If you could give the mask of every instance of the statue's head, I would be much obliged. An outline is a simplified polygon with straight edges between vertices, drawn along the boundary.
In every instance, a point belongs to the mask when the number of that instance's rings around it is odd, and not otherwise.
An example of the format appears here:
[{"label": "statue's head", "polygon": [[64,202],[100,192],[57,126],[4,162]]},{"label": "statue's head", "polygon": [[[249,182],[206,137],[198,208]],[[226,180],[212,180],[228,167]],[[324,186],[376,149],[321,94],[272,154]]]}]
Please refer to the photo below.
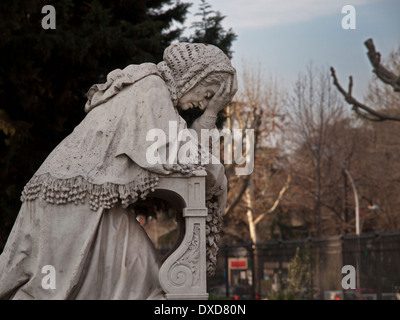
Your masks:
[{"label": "statue's head", "polygon": [[169,46],[165,49],[163,59],[170,71],[176,87],[176,98],[179,102],[180,107],[184,110],[196,107],[203,109],[207,106],[207,101],[215,94],[222,83],[230,78],[233,80],[236,75],[236,70],[232,65],[230,59],[217,47],[212,45],[197,43],[178,43]]},{"label": "statue's head", "polygon": [[178,102],[178,106],[182,111],[188,110],[194,108],[198,108],[204,111],[208,104],[208,103],[219,89],[222,82],[230,80],[227,78],[232,77],[229,73],[223,72],[212,72],[186,92],[181,96]]}]

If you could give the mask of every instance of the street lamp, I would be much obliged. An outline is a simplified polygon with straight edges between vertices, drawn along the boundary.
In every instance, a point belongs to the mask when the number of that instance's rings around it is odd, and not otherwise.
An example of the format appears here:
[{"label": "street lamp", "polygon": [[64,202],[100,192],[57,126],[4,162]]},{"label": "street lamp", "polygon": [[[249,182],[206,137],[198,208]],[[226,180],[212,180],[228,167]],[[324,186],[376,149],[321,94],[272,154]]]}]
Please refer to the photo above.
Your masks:
[{"label": "street lamp", "polygon": [[356,278],[357,288],[360,288],[360,277],[359,273],[360,257],[360,215],[359,201],[358,194],[354,180],[350,172],[347,168],[343,161],[339,158],[333,153],[324,149],[320,148],[317,146],[313,146],[311,149],[314,151],[320,150],[326,154],[331,156],[338,161],[343,168],[351,183],[354,195],[355,205],[355,224],[357,239],[356,263]]},{"label": "street lamp", "polygon": [[341,159],[339,159],[336,155],[331,152],[324,149],[320,148],[317,146],[313,146],[311,149],[314,151],[320,150],[326,154],[331,156],[339,162],[339,163],[343,168],[351,183],[352,189],[353,189],[355,205],[355,223],[356,235],[359,236],[360,234],[360,214],[359,201],[358,194],[354,180],[350,172],[347,168],[346,166]]}]

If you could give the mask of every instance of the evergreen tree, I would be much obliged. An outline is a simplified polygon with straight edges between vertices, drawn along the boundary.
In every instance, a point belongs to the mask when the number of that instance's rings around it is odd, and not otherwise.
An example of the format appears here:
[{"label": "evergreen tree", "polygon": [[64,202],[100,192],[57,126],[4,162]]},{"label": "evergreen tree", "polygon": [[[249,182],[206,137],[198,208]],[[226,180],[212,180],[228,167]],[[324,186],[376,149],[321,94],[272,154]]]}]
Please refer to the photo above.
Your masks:
[{"label": "evergreen tree", "polygon": [[194,43],[206,43],[214,45],[218,47],[223,51],[231,58],[233,53],[231,49],[233,41],[237,40],[237,36],[232,29],[226,30],[220,25],[226,16],[221,15],[220,11],[215,11],[211,9],[211,5],[206,2],[206,0],[201,0],[201,4],[199,6],[199,11],[194,15],[201,17],[200,21],[193,22],[191,28],[195,29],[194,34],[189,37],[183,40]]}]

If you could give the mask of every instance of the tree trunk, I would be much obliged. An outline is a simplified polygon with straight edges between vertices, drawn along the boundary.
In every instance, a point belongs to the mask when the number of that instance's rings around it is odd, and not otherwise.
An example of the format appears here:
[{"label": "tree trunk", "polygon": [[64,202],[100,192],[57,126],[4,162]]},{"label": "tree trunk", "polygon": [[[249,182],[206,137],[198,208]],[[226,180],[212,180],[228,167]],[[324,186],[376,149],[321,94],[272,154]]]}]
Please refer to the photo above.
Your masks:
[{"label": "tree trunk", "polygon": [[248,187],[246,190],[245,194],[245,198],[247,210],[247,218],[249,226],[249,231],[251,240],[254,244],[258,242],[257,234],[256,229],[256,225],[254,217],[254,212],[253,214],[254,207],[253,202],[254,204],[254,191],[252,179],[250,179]]},{"label": "tree trunk", "polygon": [[252,179],[250,179],[249,185],[246,191],[245,198],[247,210],[247,216],[249,228],[250,237],[252,242],[253,260],[253,268],[254,274],[252,275],[253,287],[253,291],[254,295],[260,295],[261,287],[261,279],[260,274],[259,261],[258,256],[259,258],[257,243],[258,245],[258,237],[256,227],[256,223],[254,217],[254,188]]}]

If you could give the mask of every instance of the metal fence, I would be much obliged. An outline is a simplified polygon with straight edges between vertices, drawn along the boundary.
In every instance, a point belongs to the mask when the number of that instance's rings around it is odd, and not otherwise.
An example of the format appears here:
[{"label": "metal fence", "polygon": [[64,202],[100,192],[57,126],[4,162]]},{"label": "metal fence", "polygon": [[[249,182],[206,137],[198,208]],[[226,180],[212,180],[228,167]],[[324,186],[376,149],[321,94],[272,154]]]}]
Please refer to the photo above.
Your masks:
[{"label": "metal fence", "polygon": [[[218,264],[216,276],[208,278],[209,290],[212,297],[219,298],[228,297],[236,299],[258,299],[262,298],[279,299],[400,299],[400,232],[394,233],[384,233],[364,234],[358,237],[349,235],[320,239],[312,238],[297,240],[270,241],[258,244],[225,245],[220,248]],[[344,266],[351,266],[349,272]]]}]

